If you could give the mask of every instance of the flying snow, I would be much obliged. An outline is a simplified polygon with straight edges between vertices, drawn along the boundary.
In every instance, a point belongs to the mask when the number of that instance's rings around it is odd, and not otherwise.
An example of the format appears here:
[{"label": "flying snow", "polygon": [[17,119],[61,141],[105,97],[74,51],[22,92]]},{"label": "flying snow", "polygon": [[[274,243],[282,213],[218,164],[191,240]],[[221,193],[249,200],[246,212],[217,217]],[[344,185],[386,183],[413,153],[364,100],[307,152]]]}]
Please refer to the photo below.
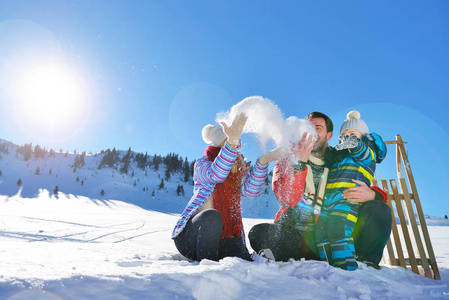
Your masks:
[{"label": "flying snow", "polygon": [[224,122],[229,125],[236,116],[243,113],[248,117],[243,133],[247,133],[254,134],[263,148],[265,148],[267,142],[271,140],[278,146],[289,146],[290,142],[300,140],[304,133],[316,135],[315,130],[310,122],[293,116],[285,119],[283,113],[277,105],[271,100],[258,96],[252,96],[244,99],[232,107],[230,111],[218,114],[216,119],[217,123]]}]

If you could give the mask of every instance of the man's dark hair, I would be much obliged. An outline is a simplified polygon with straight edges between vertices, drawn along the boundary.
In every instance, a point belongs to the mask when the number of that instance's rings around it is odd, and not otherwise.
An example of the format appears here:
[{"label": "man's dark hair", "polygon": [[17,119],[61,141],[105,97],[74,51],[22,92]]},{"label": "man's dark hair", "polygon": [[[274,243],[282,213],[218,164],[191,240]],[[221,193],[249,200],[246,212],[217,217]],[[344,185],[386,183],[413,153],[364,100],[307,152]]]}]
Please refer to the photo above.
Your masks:
[{"label": "man's dark hair", "polygon": [[307,116],[307,120],[309,120],[315,118],[323,118],[325,121],[327,132],[333,132],[333,123],[331,119],[326,115],[320,112],[312,112]]}]

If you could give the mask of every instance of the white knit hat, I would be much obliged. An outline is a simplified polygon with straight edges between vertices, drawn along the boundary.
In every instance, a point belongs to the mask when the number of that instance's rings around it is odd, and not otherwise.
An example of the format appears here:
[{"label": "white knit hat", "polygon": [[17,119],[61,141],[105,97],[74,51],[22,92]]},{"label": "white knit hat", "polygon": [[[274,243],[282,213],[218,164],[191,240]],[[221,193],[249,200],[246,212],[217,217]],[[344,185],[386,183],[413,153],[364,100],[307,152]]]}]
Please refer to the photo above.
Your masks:
[{"label": "white knit hat", "polygon": [[361,115],[359,111],[353,110],[348,113],[346,119],[341,127],[340,132],[341,135],[345,129],[353,129],[358,131],[364,136],[370,133],[368,127],[365,122],[361,119],[360,120]]},{"label": "white knit hat", "polygon": [[202,137],[204,141],[208,144],[213,144],[213,145],[218,147],[227,137],[222,128],[220,125],[214,126],[210,124],[205,126],[202,130]]}]

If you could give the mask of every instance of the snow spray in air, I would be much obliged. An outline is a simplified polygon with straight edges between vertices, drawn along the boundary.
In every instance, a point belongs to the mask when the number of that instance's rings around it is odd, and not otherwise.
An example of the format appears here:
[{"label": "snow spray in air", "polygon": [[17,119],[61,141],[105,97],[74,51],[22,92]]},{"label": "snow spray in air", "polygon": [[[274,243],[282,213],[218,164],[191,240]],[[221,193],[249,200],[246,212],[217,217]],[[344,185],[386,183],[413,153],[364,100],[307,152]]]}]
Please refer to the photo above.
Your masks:
[{"label": "snow spray in air", "polygon": [[218,114],[216,121],[219,123],[222,121],[229,125],[236,116],[241,113],[245,113],[248,118],[243,132],[255,134],[263,150],[270,139],[275,143],[277,147],[281,146],[288,147],[292,141],[299,141],[305,132],[315,135],[317,134],[311,123],[304,119],[300,119],[296,117],[290,117],[285,120],[282,112],[277,105],[270,100],[259,96],[252,96],[244,99],[235,105],[227,112]]}]

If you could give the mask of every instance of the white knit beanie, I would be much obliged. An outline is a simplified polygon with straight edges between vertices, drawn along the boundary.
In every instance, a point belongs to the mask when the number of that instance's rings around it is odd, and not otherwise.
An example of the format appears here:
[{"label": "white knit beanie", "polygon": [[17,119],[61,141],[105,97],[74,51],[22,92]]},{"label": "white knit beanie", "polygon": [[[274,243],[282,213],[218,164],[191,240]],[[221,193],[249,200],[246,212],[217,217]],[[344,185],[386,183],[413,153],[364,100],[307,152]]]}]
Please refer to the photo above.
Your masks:
[{"label": "white knit beanie", "polygon": [[205,126],[202,130],[202,137],[204,141],[208,144],[212,144],[217,147],[224,141],[227,137],[222,128],[219,124],[217,127],[210,124]]},{"label": "white knit beanie", "polygon": [[348,113],[346,119],[341,127],[340,132],[341,135],[345,129],[353,129],[358,131],[364,136],[370,133],[368,127],[365,122],[361,119],[360,120],[361,115],[359,111],[353,110]]}]

